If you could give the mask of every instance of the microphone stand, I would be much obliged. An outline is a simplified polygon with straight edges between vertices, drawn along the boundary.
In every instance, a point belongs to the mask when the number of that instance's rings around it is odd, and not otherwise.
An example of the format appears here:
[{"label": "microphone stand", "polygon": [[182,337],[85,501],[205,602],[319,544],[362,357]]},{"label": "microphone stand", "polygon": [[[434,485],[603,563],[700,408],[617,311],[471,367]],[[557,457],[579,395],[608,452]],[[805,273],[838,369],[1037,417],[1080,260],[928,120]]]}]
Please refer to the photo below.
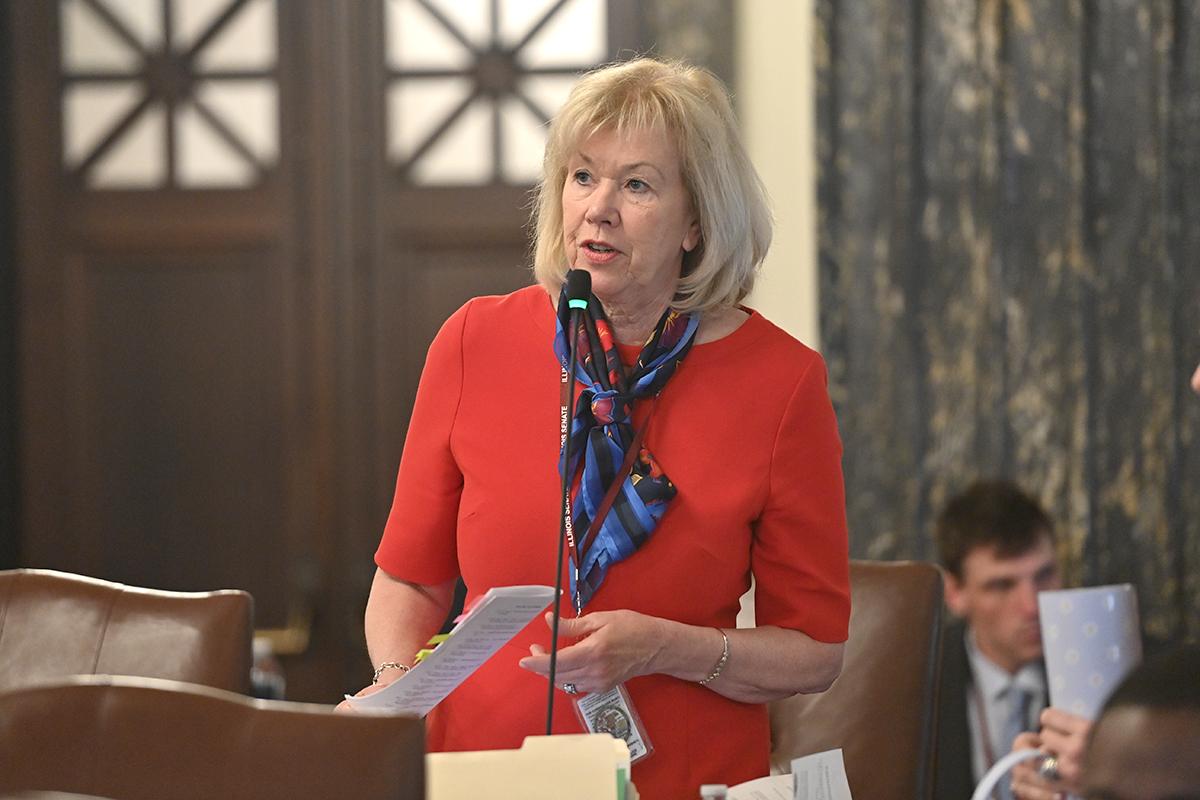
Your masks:
[{"label": "microphone stand", "polygon": [[569,277],[567,290],[570,313],[569,321],[570,327],[569,364],[567,379],[568,391],[567,428],[563,446],[563,470],[560,503],[560,525],[552,622],[546,731],[547,736],[551,735],[552,729],[557,661],[558,632],[561,613],[562,577],[567,525],[567,505],[573,477],[570,469],[573,420],[575,408],[574,374],[577,360],[578,336],[581,309],[585,308],[590,294],[591,275],[585,271],[575,270]]}]

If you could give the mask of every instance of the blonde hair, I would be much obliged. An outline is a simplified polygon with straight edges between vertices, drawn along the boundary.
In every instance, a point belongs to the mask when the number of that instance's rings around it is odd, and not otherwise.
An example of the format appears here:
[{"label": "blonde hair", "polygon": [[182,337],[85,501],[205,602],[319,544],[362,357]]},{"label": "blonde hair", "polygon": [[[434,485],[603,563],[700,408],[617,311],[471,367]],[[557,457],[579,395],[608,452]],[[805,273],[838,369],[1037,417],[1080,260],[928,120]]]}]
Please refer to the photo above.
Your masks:
[{"label": "blonde hair", "polygon": [[765,190],[742,143],[727,92],[721,82],[707,70],[678,63],[642,58],[598,68],[580,80],[551,124],[543,162],[543,177],[537,189],[533,212],[535,239],[534,273],[539,284],[557,296],[569,267],[564,245],[562,198],[568,162],[584,139],[609,126],[619,133],[634,130],[653,130],[674,137],[680,156],[682,175],[699,222],[701,237],[698,246],[684,255],[682,275],[672,307],[679,311],[706,310],[738,304],[751,290],[771,241],[772,222]]}]

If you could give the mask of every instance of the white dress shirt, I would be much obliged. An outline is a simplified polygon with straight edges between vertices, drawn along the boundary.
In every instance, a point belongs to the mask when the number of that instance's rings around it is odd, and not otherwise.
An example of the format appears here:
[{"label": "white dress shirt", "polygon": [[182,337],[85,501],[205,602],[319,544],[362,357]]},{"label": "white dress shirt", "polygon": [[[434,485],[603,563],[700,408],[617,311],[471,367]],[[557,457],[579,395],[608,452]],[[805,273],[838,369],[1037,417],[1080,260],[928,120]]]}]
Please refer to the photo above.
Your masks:
[{"label": "white dress shirt", "polygon": [[[1003,741],[1005,724],[1010,712],[1010,690],[1016,685],[1031,695],[1025,730],[1038,730],[1037,719],[1047,703],[1046,679],[1043,662],[1039,661],[1028,663],[1013,676],[982,654],[976,645],[972,631],[968,628],[966,634],[966,647],[974,681],[974,689],[968,689],[967,701],[969,722],[972,738],[972,762],[974,779],[977,785],[991,765],[984,741],[990,742],[992,759],[997,760],[1011,751],[1012,741]],[[979,708],[978,699],[983,699],[983,714]],[[982,730],[986,721],[987,731]]]}]

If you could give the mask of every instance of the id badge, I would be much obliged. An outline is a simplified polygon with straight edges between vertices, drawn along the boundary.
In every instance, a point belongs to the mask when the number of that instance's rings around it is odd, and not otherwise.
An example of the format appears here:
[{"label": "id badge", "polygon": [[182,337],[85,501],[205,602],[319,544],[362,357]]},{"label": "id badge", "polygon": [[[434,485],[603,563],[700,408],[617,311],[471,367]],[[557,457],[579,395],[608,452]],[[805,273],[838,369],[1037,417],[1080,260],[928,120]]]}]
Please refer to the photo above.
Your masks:
[{"label": "id badge", "polygon": [[619,684],[606,693],[590,693],[574,700],[577,713],[585,728],[591,733],[607,733],[626,742],[630,752],[631,763],[636,763],[652,753],[653,749],[640,719],[623,684]]}]

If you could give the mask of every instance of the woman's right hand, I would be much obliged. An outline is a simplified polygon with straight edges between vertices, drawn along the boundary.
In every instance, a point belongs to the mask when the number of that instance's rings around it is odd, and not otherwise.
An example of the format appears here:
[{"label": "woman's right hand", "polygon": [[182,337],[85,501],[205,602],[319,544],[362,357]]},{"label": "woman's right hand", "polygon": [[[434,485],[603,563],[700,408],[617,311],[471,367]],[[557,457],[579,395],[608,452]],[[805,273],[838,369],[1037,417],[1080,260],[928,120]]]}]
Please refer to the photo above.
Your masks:
[{"label": "woman's right hand", "polygon": [[[377,569],[368,599],[364,622],[368,651],[374,665],[397,662],[412,663],[413,657],[441,627],[452,605],[457,577],[448,580],[441,584],[429,586],[408,582],[390,575],[381,569]],[[364,687],[354,697],[368,696],[403,677],[405,669],[382,669],[378,674],[378,683]],[[344,700],[335,706],[337,711],[353,711],[348,702]]]},{"label": "woman's right hand", "polygon": [[[398,676],[390,680],[384,681],[381,676],[380,683],[369,685],[355,693],[354,697],[365,697],[381,690],[395,680],[403,676]],[[348,698],[343,700],[335,706],[335,711],[339,712],[358,713],[349,702]]]}]

